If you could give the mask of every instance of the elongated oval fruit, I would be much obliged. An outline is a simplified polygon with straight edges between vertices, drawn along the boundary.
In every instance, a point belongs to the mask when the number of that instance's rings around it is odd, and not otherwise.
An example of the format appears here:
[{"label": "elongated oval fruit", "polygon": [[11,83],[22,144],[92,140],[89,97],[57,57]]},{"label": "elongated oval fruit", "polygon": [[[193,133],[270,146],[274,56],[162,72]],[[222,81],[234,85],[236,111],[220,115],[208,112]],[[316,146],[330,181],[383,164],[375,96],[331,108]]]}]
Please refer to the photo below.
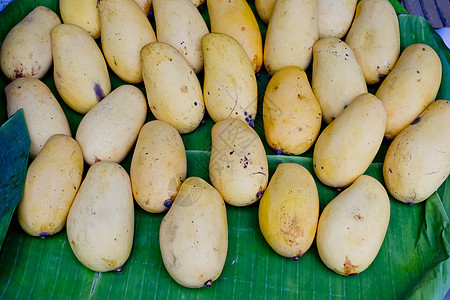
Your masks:
[{"label": "elongated oval fruit", "polygon": [[143,47],[149,43],[156,41],[156,37],[150,22],[134,0],[99,0],[98,8],[100,16],[102,49],[107,62],[110,68],[123,80],[129,83],[138,83],[142,82],[142,70],[140,58],[140,52]]},{"label": "elongated oval fruit", "polygon": [[383,186],[375,179],[366,175],[360,175],[354,183],[335,198],[326,206],[321,215],[318,224],[316,240],[319,256],[326,266],[337,273],[343,275],[355,275],[360,273],[370,266],[380,250],[389,224],[390,214],[390,205],[389,198]]},{"label": "elongated oval fruit", "polygon": [[254,72],[258,72],[262,66],[263,60],[263,50],[261,33],[258,24],[251,8],[245,0],[209,0],[207,4],[211,25],[211,32],[223,33],[232,37],[241,44],[247,55],[251,63]]},{"label": "elongated oval fruit", "polygon": [[319,215],[319,200],[318,191],[314,179],[307,169],[300,165],[292,163],[282,163],[277,166],[276,170],[271,179],[267,188],[260,201],[258,216],[261,231],[268,244],[279,254],[286,257],[293,257],[296,261],[310,248],[315,236]]},{"label": "elongated oval fruit", "polygon": [[258,94],[256,78],[250,62],[243,48],[235,39],[228,35],[220,33],[208,33],[202,39],[202,49],[204,56],[204,97],[206,108],[212,119],[216,122],[228,118],[238,118],[254,126],[254,120],[256,116]]},{"label": "elongated oval fruit", "polygon": [[412,123],[399,133],[388,148],[383,166],[383,174],[386,186],[391,195],[398,200],[409,204],[418,203],[427,199],[448,178],[450,171],[450,101],[446,100],[436,100],[429,105]]},{"label": "elongated oval fruit", "polygon": [[134,205],[128,173],[117,163],[104,161],[92,165],[89,169],[74,200],[67,219],[67,235],[69,243],[77,259],[86,267],[96,272],[119,271],[127,260],[132,248],[134,232]]},{"label": "elongated oval fruit", "polygon": [[204,115],[204,104],[201,86],[197,77],[193,69],[180,53],[172,46],[168,44],[159,42],[155,42],[147,45],[141,50],[141,57],[144,81],[148,103],[153,114],[158,119],[167,122],[176,128],[179,133],[189,133],[196,129],[199,125]]},{"label": "elongated oval fruit", "polygon": [[388,0],[362,0],[357,6],[354,20],[350,28],[345,41],[352,49],[368,84],[375,84],[381,81],[393,68],[400,54],[400,36],[398,19],[394,9]]},{"label": "elongated oval fruit", "polygon": [[131,149],[137,138],[140,130],[145,121],[147,110],[147,105],[144,94],[137,87],[130,85],[122,85],[109,94],[107,97],[92,109],[84,116],[79,125],[76,134],[76,139],[82,148],[85,161],[89,164],[105,160],[120,163]]},{"label": "elongated oval fruit", "polygon": [[171,205],[177,194],[182,182],[186,179],[187,161],[184,145],[180,135],[176,129],[168,123],[158,120],[154,120],[149,122],[143,126],[139,134],[131,163],[130,172],[133,194],[136,201],[144,210],[154,213],[158,213],[167,210]]},{"label": "elongated oval fruit", "polygon": [[381,84],[375,95],[382,101],[387,113],[387,126],[385,136],[392,140],[396,135],[413,121],[427,106],[434,101],[438,92],[440,86],[442,75],[442,65],[439,57],[435,51],[430,46],[418,43],[408,46],[402,53],[393,69]]},{"label": "elongated oval fruit", "polygon": [[68,121],[60,105],[48,87],[38,79],[26,77],[16,79],[6,86],[5,90],[7,113],[9,118],[20,109],[24,109],[24,114],[31,142],[30,153],[30,157],[34,158],[41,150],[44,145],[50,137],[56,134],[64,134],[71,137],[71,133]]},{"label": "elongated oval fruit", "polygon": [[203,55],[201,47],[201,38],[206,34],[210,32],[203,18],[198,10],[190,0],[153,0],[153,4],[157,33],[158,41],[168,43],[177,49],[189,63],[196,73],[198,73],[203,70]]},{"label": "elongated oval fruit", "polygon": [[263,145],[257,133],[246,123],[238,119],[226,119],[216,123],[211,130],[212,142],[211,156],[209,166],[209,174],[212,185],[219,191],[226,202],[232,205],[239,206],[249,205],[259,200],[267,185],[269,172],[267,159]]},{"label": "elongated oval fruit", "polygon": [[203,179],[196,177],[191,177],[184,181],[172,206],[163,219],[161,223],[159,234],[159,239],[162,257],[165,266],[171,277],[181,285],[192,288],[198,288],[204,286],[208,286],[220,276],[226,259],[228,244],[228,233],[226,209],[224,201],[218,192]]},{"label": "elongated oval fruit", "polygon": [[312,59],[312,49],[315,42],[319,39],[318,20],[317,0],[308,1],[286,0],[276,0],[267,30],[264,49],[264,66],[271,75],[285,66],[298,66],[306,71]]},{"label": "elongated oval fruit", "polygon": [[59,5],[61,17],[64,23],[69,24],[73,24],[81,27],[87,31],[94,39],[100,37],[101,28],[100,23],[99,12],[97,6],[98,0],[59,0]]},{"label": "elongated oval fruit", "polygon": [[318,21],[319,35],[321,39],[329,37],[339,38],[343,38],[349,29],[351,25],[355,12],[356,8],[357,0],[317,0],[318,4]]},{"label": "elongated oval fruit", "polygon": [[1,45],[0,54],[0,65],[3,72],[8,79],[12,80],[22,77],[30,77],[40,79],[45,75],[52,65],[52,50],[50,33],[53,27],[57,26],[61,22],[57,14],[48,8],[42,6],[38,6],[9,31]]},{"label": "elongated oval fruit", "polygon": [[344,42],[337,38],[324,38],[315,43],[313,50],[313,67],[311,84],[313,91],[317,98],[322,109],[324,122],[329,123],[335,119],[354,98],[368,91],[364,75],[350,47]]},{"label": "elongated oval fruit", "polygon": [[81,149],[74,139],[67,135],[55,134],[46,143],[42,150],[29,166],[26,177],[23,195],[18,207],[17,215],[19,223],[26,233],[31,235],[44,237],[58,233],[64,226],[71,206],[82,180],[83,168],[83,158]]},{"label": "elongated oval fruit", "polygon": [[53,28],[51,32],[53,61],[54,63],[54,75],[55,85],[62,99],[73,109],[79,113],[85,114],[101,100],[111,91],[111,86],[107,66],[103,56],[95,41],[87,31],[75,25],[69,24],[62,24]]},{"label": "elongated oval fruit", "polygon": [[264,23],[268,24],[271,16],[272,15],[273,7],[276,1],[277,0],[255,0],[255,7],[258,14]]},{"label": "elongated oval fruit", "polygon": [[269,146],[279,153],[298,155],[303,153],[311,147],[319,134],[322,118],[321,108],[312,90],[305,72],[297,66],[289,66],[283,68],[276,72],[269,82],[266,89],[263,102],[263,117],[265,136]]},{"label": "elongated oval fruit", "polygon": [[329,186],[339,188],[345,187],[351,184],[355,179],[366,171],[379,149],[382,142],[386,125],[386,113],[381,101],[371,94],[366,93],[359,96],[351,102],[349,106],[342,112],[338,116],[334,121],[329,124],[319,136],[315,145],[313,156],[313,165],[315,173],[321,182]]}]

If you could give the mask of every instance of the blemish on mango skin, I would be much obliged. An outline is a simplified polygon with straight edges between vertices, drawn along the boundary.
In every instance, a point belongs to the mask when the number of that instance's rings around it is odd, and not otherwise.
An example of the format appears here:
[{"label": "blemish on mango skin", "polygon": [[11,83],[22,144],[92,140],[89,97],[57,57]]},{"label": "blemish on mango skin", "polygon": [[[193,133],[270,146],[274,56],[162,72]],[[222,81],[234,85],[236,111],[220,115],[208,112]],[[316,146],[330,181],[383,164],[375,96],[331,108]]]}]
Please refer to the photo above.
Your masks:
[{"label": "blemish on mango skin", "polygon": [[349,261],[348,256],[346,256],[344,264],[343,263],[344,269],[344,274],[348,275],[353,274],[356,274],[353,272],[352,274],[352,269],[353,270],[359,266],[357,266],[352,264],[350,260]]},{"label": "blemish on mango skin", "polygon": [[100,85],[101,84],[95,83],[93,88],[97,99],[97,101],[101,101],[105,96],[103,91]]}]

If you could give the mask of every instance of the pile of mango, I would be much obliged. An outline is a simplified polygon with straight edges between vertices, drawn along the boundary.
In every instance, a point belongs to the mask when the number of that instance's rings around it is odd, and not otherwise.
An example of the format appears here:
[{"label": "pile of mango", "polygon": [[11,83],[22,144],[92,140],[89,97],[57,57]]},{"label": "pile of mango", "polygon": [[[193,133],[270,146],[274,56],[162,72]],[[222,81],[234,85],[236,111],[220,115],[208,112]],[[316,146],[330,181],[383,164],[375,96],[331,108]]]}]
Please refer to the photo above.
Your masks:
[{"label": "pile of mango", "polygon": [[[130,255],[134,237],[134,201],[148,213],[167,212],[161,224],[159,238],[162,257],[167,271],[179,284],[189,287],[209,286],[220,276],[225,262],[228,244],[226,205],[245,206],[259,201],[259,222],[261,231],[270,246],[279,254],[297,260],[309,249],[315,238],[320,257],[329,268],[342,275],[354,275],[363,271],[372,263],[382,244],[389,224],[390,204],[387,191],[397,200],[407,203],[418,203],[428,198],[449,176],[450,167],[450,101],[436,99],[442,76],[441,60],[433,49],[423,44],[410,45],[401,54],[398,19],[389,0],[324,0],[256,0],[256,16],[245,0],[207,0],[210,29],[198,9],[203,0],[59,0],[60,16],[46,7],[37,7],[10,31],[1,47],[1,70],[11,81],[5,89],[8,117],[23,108],[31,139],[30,164],[17,214],[20,225],[30,235],[44,237],[58,233],[66,226],[68,239],[75,255],[86,267],[99,272],[120,270]],[[207,112],[214,122],[209,169],[210,183],[198,177],[187,178],[187,158],[181,135],[192,132],[199,127]],[[279,155],[300,155],[312,147],[314,173],[323,184],[343,191],[320,213],[317,186],[311,173],[301,165],[290,163],[279,164],[274,174],[270,174],[263,142],[253,128],[256,114],[262,114],[266,141]],[[84,115],[73,138],[65,115],[57,99],[40,79],[52,68],[55,85],[62,100],[75,111]],[[392,141],[384,161],[383,173],[386,188],[374,178],[364,174],[377,153],[384,138]],[[265,91],[262,111],[258,111],[257,73],[263,65],[272,76]],[[111,90],[109,69],[127,84]],[[119,164],[134,147],[129,173]],[[257,17],[268,24],[264,43],[258,26]],[[380,84],[375,94],[368,93],[368,85]],[[148,108],[156,119],[146,123]],[[304,71],[312,66],[311,83]],[[142,82],[145,87],[146,95],[135,85]],[[149,15],[155,19],[156,33],[150,23]],[[203,87],[197,76],[203,72]]]}]

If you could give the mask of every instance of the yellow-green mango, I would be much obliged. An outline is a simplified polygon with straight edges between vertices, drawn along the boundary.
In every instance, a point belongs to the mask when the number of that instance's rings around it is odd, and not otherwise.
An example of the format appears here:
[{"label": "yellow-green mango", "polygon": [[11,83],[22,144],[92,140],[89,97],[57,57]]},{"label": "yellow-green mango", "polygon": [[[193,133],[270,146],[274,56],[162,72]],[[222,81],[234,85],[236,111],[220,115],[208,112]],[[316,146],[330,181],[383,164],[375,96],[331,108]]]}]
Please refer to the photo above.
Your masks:
[{"label": "yellow-green mango", "polygon": [[180,135],[174,127],[163,121],[155,120],[149,122],[143,126],[139,134],[131,162],[130,172],[133,194],[136,201],[144,210],[154,213],[158,213],[167,210],[171,205],[177,194],[182,182],[186,179],[187,161],[184,145]]},{"label": "yellow-green mango", "polygon": [[348,31],[351,25],[355,12],[356,8],[357,0],[317,0],[318,4],[318,18],[319,38],[343,38]]},{"label": "yellow-green mango", "polygon": [[203,118],[205,110],[201,86],[197,77],[194,71],[182,54],[175,48],[168,44],[160,42],[154,42],[145,46],[141,51],[141,57],[144,83],[147,95],[148,103],[153,114],[158,119],[167,122],[176,128],[179,133],[187,133],[191,132],[197,128]]},{"label": "yellow-green mango", "polygon": [[366,93],[359,96],[352,101],[347,108],[342,111],[333,122],[330,123],[319,136],[315,145],[313,156],[313,165],[315,173],[321,182],[331,187],[342,188],[348,186],[359,176],[365,172],[370,165],[379,149],[382,142],[386,125],[386,114],[382,102],[373,95]]},{"label": "yellow-green mango", "polygon": [[188,0],[153,0],[153,6],[157,32],[157,38],[159,42],[167,43],[175,47],[189,63],[196,73],[198,73],[203,70],[203,55],[201,47],[201,38],[206,34],[210,32],[203,18],[198,10],[192,2]]},{"label": "yellow-green mango", "polygon": [[274,5],[272,15],[267,30],[264,48],[264,65],[267,71],[272,74],[286,66],[298,66],[306,71],[312,59],[312,48],[315,42],[319,39],[318,20],[318,9],[317,0],[304,1],[292,0],[277,0]]},{"label": "yellow-green mango", "polygon": [[277,0],[255,0],[255,6],[257,13],[261,19],[264,23],[268,24],[271,16],[272,15],[273,7],[276,1]]},{"label": "yellow-green mango", "polygon": [[103,55],[92,36],[85,30],[77,25],[67,24],[60,24],[53,28],[51,32],[52,51],[54,66],[54,75],[55,85],[62,99],[75,111],[82,114],[86,113],[108,94],[111,90],[111,85],[107,66]]},{"label": "yellow-green mango", "polygon": [[69,243],[77,259],[86,267],[96,272],[119,271],[130,255],[132,247],[134,234],[134,205],[131,188],[130,179],[127,173],[118,163],[103,161],[94,164],[89,169],[74,200],[67,219],[67,235]]},{"label": "yellow-green mango", "polygon": [[223,33],[229,35],[239,42],[245,51],[251,63],[254,72],[258,72],[262,66],[263,60],[263,50],[261,33],[254,14],[246,0],[208,0],[207,4],[211,25],[211,32]]},{"label": "yellow-green mango", "polygon": [[328,268],[341,275],[355,275],[361,273],[373,262],[381,247],[388,227],[390,216],[390,205],[389,198],[382,184],[372,177],[365,175],[360,175],[352,185],[342,192],[327,205],[321,214],[318,225],[316,240],[319,256]]},{"label": "yellow-green mango", "polygon": [[22,77],[30,77],[40,79],[45,75],[52,65],[52,52],[50,32],[52,28],[60,24],[61,22],[57,14],[48,8],[43,6],[39,6],[34,9],[22,20],[9,31],[1,45],[0,52],[0,65],[3,72],[8,79],[12,80]]},{"label": "yellow-green mango", "polygon": [[81,149],[75,140],[69,136],[60,134],[56,134],[49,138],[39,154],[30,165],[28,169],[25,181],[22,199],[19,203],[17,210],[17,215],[19,223],[27,234],[44,237],[58,233],[64,227],[71,206],[81,183],[83,171],[83,158]]},{"label": "yellow-green mango", "polygon": [[337,38],[324,38],[316,42],[313,48],[313,67],[311,84],[313,91],[319,102],[322,109],[323,117],[324,121],[328,124],[337,117],[338,114],[355,98],[361,94],[369,92],[368,91],[363,72],[355,58],[354,54],[350,47],[344,42]]},{"label": "yellow-green mango", "polygon": [[319,134],[322,120],[322,115],[321,108],[312,90],[305,72],[300,68],[296,66],[289,66],[283,68],[276,72],[269,82],[266,89],[263,102],[263,117],[265,136],[269,146],[279,153],[294,155],[298,155],[303,153],[311,147]]},{"label": "yellow-green mango", "polygon": [[101,28],[101,40],[103,53],[110,68],[124,81],[130,83],[138,83],[142,82],[142,70],[140,58],[140,52],[143,47],[149,43],[156,41],[156,36],[148,18],[145,15],[134,0],[99,0],[98,8],[100,16]]},{"label": "yellow-green mango", "polygon": [[257,133],[247,124],[239,119],[233,119],[229,118],[218,122],[214,125],[211,132],[212,140],[212,146],[209,167],[209,174],[212,185],[219,191],[225,201],[229,204],[237,206],[244,206],[249,205],[259,200],[267,185],[269,175],[267,158],[264,147]]},{"label": "yellow-green mango", "polygon": [[162,258],[165,266],[171,277],[178,283],[186,287],[195,288],[208,286],[220,276],[226,259],[228,244],[228,229],[225,203],[219,193],[203,179],[196,177],[190,177],[184,181],[174,202],[162,221],[159,233],[159,239]]},{"label": "yellow-green mango", "polygon": [[450,171],[450,132],[449,128],[450,112],[450,101],[446,100],[436,100],[429,105],[413,122],[398,134],[389,147],[383,165],[383,175],[387,189],[393,197],[400,201],[411,204],[423,201],[433,194],[442,183],[448,178]]},{"label": "yellow-green mango", "polygon": [[132,148],[138,136],[140,129],[144,124],[147,112],[147,105],[144,94],[136,87],[132,85],[122,85],[113,91],[83,117],[78,127],[76,134],[76,139],[82,148],[85,161],[89,164],[105,160],[117,162],[121,162]]},{"label": "yellow-green mango", "polygon": [[100,37],[101,28],[100,23],[99,12],[97,6],[98,0],[59,0],[59,5],[61,17],[64,23],[72,24],[77,25],[81,27],[87,31],[95,39]]},{"label": "yellow-green mango", "polygon": [[362,0],[357,6],[354,20],[349,30],[345,41],[352,49],[368,84],[375,84],[381,81],[393,68],[400,54],[400,36],[398,19],[395,10],[388,0]]},{"label": "yellow-green mango", "polygon": [[16,79],[7,85],[5,89],[7,114],[9,118],[20,109],[23,109],[31,142],[30,151],[30,158],[36,157],[44,145],[50,137],[56,134],[64,134],[71,137],[71,133],[68,121],[60,105],[49,88],[43,82],[38,79],[26,77]]},{"label": "yellow-green mango", "polygon": [[273,250],[279,254],[286,257],[293,257],[296,261],[310,248],[315,236],[319,215],[319,200],[318,191],[314,179],[307,169],[300,165],[293,163],[283,163],[278,165],[260,201],[258,215],[260,228],[264,237]]},{"label": "yellow-green mango", "polygon": [[430,103],[434,101],[438,92],[440,86],[442,75],[442,67],[440,59],[436,52],[430,46],[418,43],[408,46],[402,53],[393,69],[385,79],[377,90],[376,95],[383,103],[387,113],[387,126],[385,135],[388,139],[392,139],[415,119]]},{"label": "yellow-green mango", "polygon": [[221,33],[208,33],[202,39],[202,49],[204,56],[204,84],[203,88],[205,105],[208,112],[212,119],[216,122],[228,118],[238,118],[245,121],[253,126],[257,111],[258,94],[256,78],[249,59],[241,45],[235,39],[228,35]]}]

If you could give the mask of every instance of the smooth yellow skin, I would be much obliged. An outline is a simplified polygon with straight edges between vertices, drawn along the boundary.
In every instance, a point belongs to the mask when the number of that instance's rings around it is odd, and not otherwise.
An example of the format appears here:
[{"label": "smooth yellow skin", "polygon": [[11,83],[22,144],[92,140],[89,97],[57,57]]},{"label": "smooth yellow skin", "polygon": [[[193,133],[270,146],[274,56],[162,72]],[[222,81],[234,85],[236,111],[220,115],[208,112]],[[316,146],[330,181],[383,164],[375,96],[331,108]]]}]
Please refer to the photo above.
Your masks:
[{"label": "smooth yellow skin", "polygon": [[271,147],[280,153],[295,155],[301,154],[308,150],[314,143],[320,131],[322,118],[321,108],[312,90],[305,72],[297,66],[289,66],[283,68],[276,72],[269,82],[266,89],[263,102],[263,120],[266,140]]},{"label": "smooth yellow skin", "polygon": [[257,201],[261,197],[261,193],[266,189],[269,175],[268,164],[263,144],[255,131],[246,123],[238,119],[228,119],[217,122],[211,130],[212,142],[211,156],[209,166],[209,174],[212,185],[219,191],[225,201],[229,204],[236,206],[244,206],[249,205]]},{"label": "smooth yellow skin", "polygon": [[368,92],[367,86],[365,80],[364,75],[350,47],[344,42],[337,38],[324,38],[315,43],[313,50],[313,67],[311,84],[313,91],[319,102],[322,109],[323,117],[324,121],[328,124],[336,118],[353,99],[362,94]]},{"label": "smooth yellow skin", "polygon": [[38,6],[9,31],[2,44],[0,52],[0,63],[1,69],[7,78],[11,80],[22,77],[30,77],[40,79],[45,75],[52,65],[52,54],[50,32],[52,28],[61,23],[57,14],[48,8],[42,6]]},{"label": "smooth yellow skin", "polygon": [[204,86],[203,86],[205,105],[208,112],[212,119],[216,122],[228,118],[238,118],[248,123],[253,124],[257,111],[258,92],[257,87],[256,78],[249,59],[241,45],[233,38],[228,35],[220,33],[208,33],[202,39],[202,49],[204,56]]},{"label": "smooth yellow skin", "polygon": [[143,14],[137,3],[133,0],[100,0],[98,6],[102,30],[101,35],[102,50],[109,66],[121,79],[129,83],[138,83],[142,82],[142,68],[140,58],[140,52],[143,47],[149,43],[156,41],[156,36],[148,18]]},{"label": "smooth yellow skin", "polygon": [[375,178],[362,174],[354,183],[335,198],[325,207],[320,217],[317,230],[316,242],[320,258],[328,268],[341,275],[355,275],[361,273],[370,265],[377,255],[382,244],[388,227],[390,216],[390,205],[389,198],[383,186]]},{"label": "smooth yellow skin", "polygon": [[87,31],[95,40],[100,36],[101,28],[100,23],[99,12],[97,6],[98,0],[59,0],[59,5],[61,17],[64,23],[73,24],[81,27]]},{"label": "smooth yellow skin", "polygon": [[370,165],[379,149],[382,142],[386,125],[386,114],[382,102],[371,94],[365,93],[354,99],[350,104],[334,121],[329,124],[319,136],[315,145],[313,156],[313,165],[315,173],[320,181],[326,185],[333,187],[340,188],[348,186],[359,176],[365,172]]},{"label": "smooth yellow skin", "polygon": [[128,173],[117,163],[104,161],[92,165],[83,181],[70,210],[67,220],[67,235],[69,243],[77,259],[86,267],[97,272],[105,272],[120,269],[129,257],[132,248],[134,232],[134,205]]},{"label": "smooth yellow skin", "polygon": [[423,44],[413,44],[404,49],[394,68],[382,83],[376,93],[376,95],[383,103],[387,113],[387,126],[385,136],[389,139],[393,139],[397,134],[411,123],[428,105],[434,101],[438,92],[440,86],[442,75],[442,67],[440,59],[436,52],[430,46]]},{"label": "smooth yellow skin", "polygon": [[203,18],[198,10],[192,2],[188,0],[153,0],[154,13],[157,31],[157,37],[159,42],[164,42],[169,44],[176,48],[184,57],[189,63],[196,73],[198,73],[203,70],[203,55],[201,47],[201,38],[206,34],[210,32]]},{"label": "smooth yellow skin", "polygon": [[239,42],[245,51],[251,63],[254,72],[258,72],[262,66],[263,60],[263,49],[261,33],[254,14],[246,0],[208,0],[207,4],[211,25],[211,32],[222,33],[231,36]]},{"label": "smooth yellow skin", "polygon": [[201,86],[197,77],[194,71],[182,54],[177,51],[174,47],[168,44],[159,42],[155,42],[147,45],[141,50],[141,57],[144,83],[147,95],[148,103],[153,114],[158,119],[167,122],[176,128],[179,133],[187,133],[191,132],[197,128],[203,118],[205,109]]},{"label": "smooth yellow skin", "polygon": [[319,38],[317,0],[300,1],[294,0],[276,0],[267,30],[264,48],[264,66],[271,75],[285,66],[298,66],[306,71],[312,59],[312,48],[314,44]]},{"label": "smooth yellow skin", "polygon": [[81,149],[74,139],[66,135],[56,134],[49,139],[39,154],[30,165],[27,172],[22,199],[19,203],[17,211],[18,222],[27,234],[44,237],[55,234],[60,231],[65,225],[68,213],[82,180],[83,168],[83,158]]},{"label": "smooth yellow skin", "polygon": [[133,194],[136,201],[144,210],[153,213],[163,212],[169,208],[175,198],[182,183],[186,177],[187,167],[187,160],[184,145],[180,135],[176,129],[168,123],[158,120],[154,120],[149,122],[143,126],[139,134],[134,152],[132,158],[130,172]]},{"label": "smooth yellow skin", "polygon": [[152,6],[152,0],[134,0],[138,5],[147,17],[149,16]]},{"label": "smooth yellow skin", "polygon": [[111,85],[109,77],[107,65],[101,51],[92,37],[87,31],[75,25],[69,24],[62,24],[53,28],[51,32],[52,48],[54,67],[54,75],[55,85],[62,99],[75,111],[82,114],[86,113],[108,94],[111,90]]},{"label": "smooth yellow skin", "polygon": [[273,7],[276,1],[277,0],[255,0],[255,5],[257,13],[264,23],[268,24],[271,16],[272,15]]},{"label": "smooth yellow skin", "polygon": [[122,85],[113,91],[83,117],[78,127],[76,134],[76,139],[82,148],[85,161],[90,165],[99,161],[112,161],[118,163],[122,161],[131,149],[137,139],[140,129],[144,124],[147,112],[147,105],[144,94],[137,87],[130,85]]},{"label": "smooth yellow skin", "polygon": [[190,177],[184,181],[172,206],[162,220],[159,235],[161,253],[164,264],[171,277],[179,284],[191,288],[200,288],[217,279],[221,274],[226,258],[228,246],[228,229],[225,203],[219,193],[203,179],[196,177]]},{"label": "smooth yellow skin", "polygon": [[394,9],[388,0],[364,0],[358,3],[354,20],[347,35],[345,41],[352,49],[359,64],[364,74],[367,84],[375,84],[381,81],[393,68],[400,54],[400,36],[398,19]]},{"label": "smooth yellow skin", "polygon": [[292,163],[283,163],[278,165],[260,202],[258,215],[260,228],[264,237],[273,250],[279,254],[286,257],[293,257],[297,259],[309,249],[314,239],[316,231],[319,215],[319,198],[317,188],[314,180],[309,171],[300,165]]},{"label": "smooth yellow skin", "polygon": [[318,21],[319,35],[320,39],[325,38],[343,38],[348,31],[351,25],[356,9],[357,0],[317,0],[318,4]]},{"label": "smooth yellow skin", "polygon": [[450,172],[450,130],[448,129],[450,117],[450,101],[446,100],[436,100],[429,105],[413,122],[398,134],[389,147],[385,159],[383,166],[383,175],[387,189],[393,197],[402,202],[407,203],[418,203],[425,200],[434,193],[437,189],[447,178]]},{"label": "smooth yellow skin", "polygon": [[20,109],[23,109],[31,142],[30,151],[30,158],[36,157],[44,145],[51,136],[55,134],[64,134],[71,137],[70,128],[66,117],[60,105],[48,87],[38,79],[26,77],[16,79],[7,85],[5,89],[7,114],[9,118]]}]

